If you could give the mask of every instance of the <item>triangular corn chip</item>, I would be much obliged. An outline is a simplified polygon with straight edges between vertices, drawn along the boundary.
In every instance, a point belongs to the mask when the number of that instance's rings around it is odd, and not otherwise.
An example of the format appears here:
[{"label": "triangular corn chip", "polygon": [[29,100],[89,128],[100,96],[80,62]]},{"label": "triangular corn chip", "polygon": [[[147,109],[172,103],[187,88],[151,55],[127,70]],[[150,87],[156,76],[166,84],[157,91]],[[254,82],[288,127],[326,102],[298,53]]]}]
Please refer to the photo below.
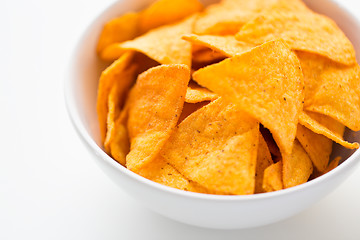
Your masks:
[{"label": "triangular corn chip", "polygon": [[158,0],[141,12],[140,17],[139,24],[140,32],[144,33],[154,28],[167,24],[173,23],[202,10],[203,6],[199,1],[195,0]]},{"label": "triangular corn chip", "polygon": [[199,16],[194,25],[194,33],[202,35],[208,34],[211,35],[232,35],[238,32],[241,26],[253,18],[257,14],[264,9],[272,5],[272,4],[278,0],[253,0],[251,1],[245,0],[237,1],[223,1],[217,4],[211,5],[201,14]]},{"label": "triangular corn chip", "polygon": [[282,168],[283,170],[282,164],[282,160],[281,160],[276,163],[272,164],[266,168],[264,172],[262,188],[263,188],[265,192],[269,192],[276,191],[283,189]]},{"label": "triangular corn chip", "polygon": [[203,193],[207,193],[207,190],[199,185],[187,179],[183,176],[172,166],[168,163],[159,155],[152,161],[152,162],[145,167],[141,169],[138,174],[148,179],[153,181],[164,185],[182,190]]},{"label": "triangular corn chip", "polygon": [[183,35],[191,33],[194,17],[189,17],[183,21],[172,25],[163,26],[152,30],[143,35],[138,37],[133,40],[124,42],[120,44],[113,44],[104,49],[104,50],[101,54],[102,59],[107,60],[113,60],[122,55],[125,51],[130,50],[138,51],[143,53],[161,64],[185,64],[190,67],[191,65],[191,44],[180,37]]},{"label": "triangular corn chip", "polygon": [[202,35],[198,35],[192,34],[190,35],[184,35],[183,38],[184,39],[196,45],[199,45],[207,47],[228,57],[231,57],[249,50],[254,47],[256,46],[254,45],[249,43],[237,41],[234,36],[224,36]]},{"label": "triangular corn chip", "polygon": [[210,101],[214,100],[218,98],[218,95],[214,93],[213,93],[207,89],[200,86],[193,82],[190,82],[186,92],[185,101],[185,102],[190,103],[197,103],[205,101]]},{"label": "triangular corn chip", "polygon": [[284,188],[287,188],[299,185],[308,181],[309,178],[313,171],[313,166],[311,161],[309,157],[306,152],[297,139],[294,142],[294,146],[291,154],[283,154],[283,180]]},{"label": "triangular corn chip", "polygon": [[296,136],[300,143],[307,153],[316,169],[321,172],[324,172],[328,164],[330,155],[332,151],[332,147],[333,143],[332,140],[322,135],[315,133],[309,129],[300,124],[299,123],[297,130],[297,134]]},{"label": "triangular corn chip", "polygon": [[187,87],[190,79],[190,70],[186,65],[176,64],[171,65],[163,65],[156,67],[150,69],[139,76],[129,99],[130,103],[129,108],[128,128],[131,146],[130,151],[126,158],[126,167],[135,172],[139,171],[143,166],[151,162],[156,156],[176,125],[182,110]]},{"label": "triangular corn chip", "polygon": [[255,187],[255,193],[262,193],[267,191],[263,188],[263,181],[264,173],[265,169],[269,167],[273,163],[269,149],[266,142],[261,134],[259,134],[259,142],[258,149],[256,166]]},{"label": "triangular corn chip", "polygon": [[255,170],[259,131],[259,125],[257,121],[244,112],[240,110],[234,105],[228,103],[220,98],[197,110],[180,123],[162,149],[161,155],[183,175],[187,178],[198,183],[211,191],[218,191],[230,194],[250,194],[254,193],[255,181]]},{"label": "triangular corn chip", "polygon": [[268,41],[279,39],[284,39],[292,49],[320,54],[340,63],[351,65],[356,63],[355,52],[351,43],[339,28],[334,21],[325,16],[313,12],[309,10],[293,9],[289,8],[289,1],[279,1],[277,4],[261,13],[260,15],[243,26],[235,37],[239,40],[249,42],[255,44],[261,44]]},{"label": "triangular corn chip", "polygon": [[199,70],[193,74],[193,78],[196,82],[234,103],[260,121],[264,126],[270,130],[281,151],[288,154],[291,153],[293,142],[295,138],[299,112],[302,108],[303,94],[303,83],[302,74],[299,62],[295,54],[287,48],[283,41],[273,41],[252,49],[252,50],[225,60],[217,64],[214,64]]},{"label": "triangular corn chip", "polygon": [[138,27],[139,13],[126,13],[120,17],[113,19],[106,23],[100,35],[97,46],[97,51],[99,55],[105,48],[114,43],[120,43],[124,41],[130,40],[134,38],[138,35]]},{"label": "triangular corn chip", "polygon": [[[314,132],[325,136],[343,146],[350,149],[355,149],[359,148],[359,144],[357,142],[353,143],[350,143],[344,140],[342,136],[343,132],[343,125],[330,118],[325,116],[321,116],[320,114],[312,113],[308,113],[302,112],[299,116],[299,123],[305,126],[310,129]],[[333,131],[326,126],[328,126],[331,128],[340,129],[340,135],[337,131]],[[320,118],[322,122],[322,124],[315,120],[314,117]]]},{"label": "triangular corn chip", "polygon": [[126,70],[130,63],[133,57],[133,52],[127,52],[102,72],[99,82],[98,86],[97,105],[97,110],[99,123],[102,142],[104,142],[107,129],[108,105],[108,100],[109,94],[116,81],[119,84],[118,88],[121,93],[119,99],[125,98],[125,92],[134,80],[132,76],[126,74],[127,70]]},{"label": "triangular corn chip", "polygon": [[326,58],[312,54],[301,52],[297,52],[302,68],[304,74],[305,88],[305,99],[304,108],[308,110],[324,114],[333,118],[355,131],[360,130],[360,68],[358,64],[346,66],[334,62]]}]

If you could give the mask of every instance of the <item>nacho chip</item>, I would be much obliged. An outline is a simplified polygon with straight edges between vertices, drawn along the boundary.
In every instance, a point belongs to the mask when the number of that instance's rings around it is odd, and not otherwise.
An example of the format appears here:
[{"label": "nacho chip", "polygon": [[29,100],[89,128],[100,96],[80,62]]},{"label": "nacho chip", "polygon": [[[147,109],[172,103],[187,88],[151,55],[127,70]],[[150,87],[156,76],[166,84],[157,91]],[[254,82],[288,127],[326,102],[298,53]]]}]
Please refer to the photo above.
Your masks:
[{"label": "nacho chip", "polygon": [[209,101],[202,101],[204,102],[193,103],[189,103],[185,102],[183,108],[182,112],[178,120],[178,124],[179,124],[190,115],[194,112],[206,105],[210,103]]},{"label": "nacho chip", "polygon": [[322,15],[313,12],[309,10],[301,10],[301,8],[289,9],[289,3],[294,1],[279,1],[276,5],[263,12],[257,17],[244,25],[236,35],[236,39],[255,44],[261,44],[268,41],[279,39],[284,39],[292,49],[305,51],[322,55],[340,63],[351,65],[356,63],[355,52],[351,43],[344,34],[338,27],[334,21]]},{"label": "nacho chip", "polygon": [[270,130],[281,151],[285,153],[291,153],[293,142],[295,138],[299,112],[302,108],[303,94],[303,85],[302,74],[299,62],[295,54],[290,51],[282,41],[273,41],[252,49],[252,50],[199,70],[193,74],[193,79],[198,83],[234,103],[260,121],[264,126]]},{"label": "nacho chip", "polygon": [[249,43],[237,41],[234,36],[221,36],[203,35],[201,36],[193,34],[189,34],[191,35],[184,35],[182,38],[186,40],[191,42],[192,44],[204,46],[213,50],[220,53],[225,56],[230,57],[237,55],[249,50],[254,47],[256,46],[254,45]]},{"label": "nacho chip", "polygon": [[145,167],[141,169],[138,174],[148,179],[153,181],[164,185],[182,190],[196,192],[205,193],[209,193],[206,189],[195,183],[190,181],[180,174],[177,170],[164,160],[159,154],[152,162]]},{"label": "nacho chip", "polygon": [[232,35],[238,32],[242,25],[243,25],[250,20],[257,14],[264,9],[272,5],[277,0],[254,0],[250,1],[244,0],[240,0],[238,1],[224,1],[220,3],[209,6],[202,14],[200,14],[194,25],[194,33],[201,35]]},{"label": "nacho chip", "polygon": [[261,134],[259,134],[259,142],[258,149],[256,166],[255,183],[255,193],[262,193],[267,191],[263,187],[263,182],[264,172],[266,168],[273,164],[273,163],[269,149],[266,142]]},{"label": "nacho chip", "polygon": [[137,172],[140,168],[149,163],[155,158],[163,145],[170,135],[177,122],[182,110],[187,86],[190,79],[190,71],[186,65],[176,64],[171,65],[163,65],[149,69],[138,77],[137,82],[130,97],[128,128],[131,146],[130,152],[126,158],[126,167],[133,171]]},{"label": "nacho chip", "polygon": [[126,73],[126,69],[129,65],[133,57],[133,52],[127,52],[102,72],[99,82],[98,86],[97,105],[97,111],[99,123],[102,142],[104,142],[107,129],[108,102],[108,98],[112,87],[113,87],[116,81],[119,85],[118,87],[119,91],[123,93],[118,98],[124,97],[125,92],[131,84],[133,82],[133,78],[129,75],[125,74]]},{"label": "nacho chip", "polygon": [[283,180],[284,188],[287,188],[299,185],[308,181],[309,178],[313,171],[313,166],[311,161],[309,157],[297,139],[294,142],[294,146],[291,154],[283,154]]},{"label": "nacho chip", "polygon": [[[199,50],[197,50],[192,52],[192,68],[197,68],[197,69],[205,66],[211,64],[218,62],[226,58],[226,56],[225,56],[221,53],[208,48],[203,48]],[[199,45],[192,45],[192,47],[197,46]],[[201,67],[196,67],[199,66]]]},{"label": "nacho chip", "polygon": [[181,39],[181,36],[187,34],[191,33],[194,17],[190,17],[179,23],[163,26],[152,30],[143,35],[138,37],[133,40],[124,42],[120,44],[113,44],[104,49],[104,50],[101,54],[101,58],[105,60],[113,60],[122,55],[125,51],[132,50],[141,52],[158,62],[162,64],[185,64],[190,67],[191,65],[191,43]]},{"label": "nacho chip", "polygon": [[213,93],[207,89],[200,86],[193,82],[190,82],[187,89],[185,97],[185,102],[190,103],[197,103],[205,101],[212,101],[218,98],[218,95],[214,93]]},{"label": "nacho chip", "polygon": [[105,48],[114,43],[119,43],[135,38],[138,34],[138,26],[139,14],[131,12],[125,14],[106,23],[100,35],[97,46],[97,53],[100,54]]},{"label": "nacho chip", "polygon": [[332,147],[333,143],[330,139],[322,135],[315,133],[309,129],[299,124],[298,126],[297,133],[296,137],[309,156],[313,164],[319,172],[324,172],[328,164],[330,155],[332,151]]},{"label": "nacho chip", "polygon": [[170,24],[180,20],[195,13],[200,11],[203,9],[203,5],[199,1],[195,0],[158,0],[151,5],[143,11],[141,12],[140,17],[139,24],[140,32],[144,33],[152,29],[166,24]]},{"label": "nacho chip", "polygon": [[[320,117],[322,116],[320,114],[312,113],[308,113],[302,112],[299,116],[299,122],[303,125],[310,129],[314,132],[325,136],[339,144],[347,148],[351,149],[355,149],[359,148],[359,144],[357,142],[353,143],[350,143],[344,140],[342,136],[344,129],[342,125],[338,123],[334,120],[330,118],[325,116]],[[311,116],[321,118],[323,123],[323,124],[327,125],[325,126],[320,123],[311,117]],[[336,129],[340,129],[341,134],[337,133]],[[334,129],[336,130],[334,131],[326,127],[327,126]]]},{"label": "nacho chip", "polygon": [[255,169],[257,152],[259,129],[259,125],[257,121],[244,112],[240,110],[234,105],[227,103],[221,97],[198,110],[192,114],[180,123],[162,149],[161,155],[183,175],[190,180],[195,181],[209,190],[218,191],[229,194],[250,194],[254,193],[255,181]]},{"label": "nacho chip", "polygon": [[263,188],[265,192],[269,192],[276,191],[283,189],[282,170],[282,162],[281,160],[276,163],[272,164],[266,168],[264,172],[262,188]]}]

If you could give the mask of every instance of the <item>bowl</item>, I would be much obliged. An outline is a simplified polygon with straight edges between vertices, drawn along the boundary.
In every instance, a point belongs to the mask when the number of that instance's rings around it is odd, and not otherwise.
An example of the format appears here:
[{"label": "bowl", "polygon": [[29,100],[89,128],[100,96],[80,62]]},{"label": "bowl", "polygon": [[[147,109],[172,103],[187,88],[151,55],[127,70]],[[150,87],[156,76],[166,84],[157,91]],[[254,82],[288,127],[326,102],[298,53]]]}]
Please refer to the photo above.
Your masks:
[{"label": "bowl", "polygon": [[[351,174],[359,162],[360,150],[351,151],[334,144],[334,154],[342,156],[345,161],[332,171],[306,183],[295,187],[275,192],[252,195],[238,196],[230,196],[210,195],[183,191],[164,186],[146,179],[130,171],[115,161],[103,151],[99,132],[96,111],[96,100],[98,77],[105,66],[99,60],[95,52],[97,40],[104,23],[112,18],[131,10],[139,10],[148,5],[151,1],[147,0],[128,1],[117,1],[99,15],[89,26],[83,34],[74,50],[68,71],[68,75],[65,82],[65,97],[69,115],[78,134],[98,165],[106,175],[136,200],[150,209],[162,215],[177,221],[192,225],[210,228],[225,229],[247,228],[260,226],[276,222],[290,217],[304,210],[331,192]],[[328,0],[321,0],[315,1],[305,0],[308,6],[317,12],[324,14],[334,19],[352,42],[357,52],[360,52],[360,23],[345,10],[332,1]],[[346,131],[345,138],[350,141],[360,141],[360,133]],[[204,1],[205,5],[211,1]]]}]

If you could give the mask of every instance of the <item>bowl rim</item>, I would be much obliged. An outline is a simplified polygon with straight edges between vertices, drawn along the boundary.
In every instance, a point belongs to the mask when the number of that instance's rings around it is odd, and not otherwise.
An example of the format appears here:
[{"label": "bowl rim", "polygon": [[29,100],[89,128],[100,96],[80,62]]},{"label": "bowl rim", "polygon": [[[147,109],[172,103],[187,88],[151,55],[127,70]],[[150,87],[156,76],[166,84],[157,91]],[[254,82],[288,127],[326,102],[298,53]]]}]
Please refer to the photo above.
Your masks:
[{"label": "bowl rim", "polygon": [[[158,191],[175,195],[185,198],[189,198],[201,200],[228,202],[239,201],[258,201],[272,198],[276,198],[287,195],[320,185],[322,183],[342,174],[342,173],[356,164],[356,161],[360,161],[360,149],[358,149],[348,158],[343,161],[339,166],[327,173],[300,185],[272,192],[261,193],[246,195],[219,195],[199,193],[181,190],[160,184],[147,179],[131,171],[106,154],[102,148],[96,144],[95,140],[91,137],[89,132],[85,128],[81,120],[79,113],[76,108],[76,99],[72,94],[74,92],[74,82],[76,82],[75,76],[78,51],[81,45],[87,38],[96,22],[113,9],[121,5],[124,1],[115,1],[98,13],[94,19],[89,23],[72,49],[63,86],[63,90],[66,108],[72,124],[78,135],[84,144],[95,156],[99,157],[108,165],[114,168],[122,174],[134,179],[140,183],[145,185]],[[335,4],[337,8],[348,16],[352,22],[356,23],[360,27],[359,19],[352,14],[345,8],[337,2],[333,0],[325,0]]]}]

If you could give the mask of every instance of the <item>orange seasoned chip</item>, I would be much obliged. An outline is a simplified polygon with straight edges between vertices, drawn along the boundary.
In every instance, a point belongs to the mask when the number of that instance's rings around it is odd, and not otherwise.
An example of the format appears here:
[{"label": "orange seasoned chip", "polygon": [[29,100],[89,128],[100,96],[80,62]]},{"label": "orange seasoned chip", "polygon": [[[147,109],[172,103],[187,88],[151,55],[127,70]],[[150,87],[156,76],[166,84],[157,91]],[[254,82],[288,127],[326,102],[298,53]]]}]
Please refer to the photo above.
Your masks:
[{"label": "orange seasoned chip", "polygon": [[193,14],[202,10],[203,6],[199,1],[195,0],[158,0],[151,5],[143,11],[141,12],[140,16],[139,25],[141,33],[145,33],[151,29],[164,25],[173,23]]},{"label": "orange seasoned chip", "polygon": [[258,149],[256,166],[255,187],[255,193],[262,193],[267,191],[263,187],[263,183],[264,173],[265,169],[269,167],[273,163],[269,149],[262,135],[260,133],[259,138],[259,142]]},{"label": "orange seasoned chip", "polygon": [[114,43],[120,43],[132,39],[136,37],[138,33],[138,26],[139,14],[130,12],[125,14],[106,23],[100,35],[97,46],[97,51],[99,55],[105,48]]},{"label": "orange seasoned chip", "polygon": [[190,77],[190,70],[186,65],[176,64],[170,65],[163,65],[156,67],[150,69],[139,76],[133,91],[130,97],[128,127],[131,146],[130,151],[126,158],[126,167],[135,172],[136,172],[154,159],[161,148],[170,135],[178,120],[182,110],[186,91]]},{"label": "orange seasoned chip", "polygon": [[191,42],[191,43],[209,48],[225,56],[230,57],[237,55],[249,50],[254,47],[256,46],[250,43],[242,42],[241,42],[235,39],[235,37],[230,35],[231,36],[221,36],[205,35],[199,36],[201,35],[190,34],[192,35],[184,35],[183,38],[184,39]]},{"label": "orange seasoned chip", "polygon": [[333,143],[330,139],[322,135],[316,133],[307,128],[300,124],[299,123],[296,136],[302,146],[305,150],[309,156],[313,164],[319,172],[324,172],[328,164],[330,155],[332,151],[332,147]]},{"label": "orange seasoned chip", "polygon": [[145,167],[139,170],[138,174],[148,179],[153,181],[164,185],[182,190],[196,192],[205,193],[209,192],[204,188],[194,182],[190,181],[183,176],[172,166],[163,159],[159,154],[152,162]]},{"label": "orange seasoned chip", "polygon": [[[343,146],[350,149],[355,149],[359,148],[359,144],[357,142],[353,143],[350,143],[344,140],[342,136],[344,129],[343,125],[332,119],[326,116],[322,116],[319,114],[307,112],[302,112],[299,116],[299,122],[303,125],[310,129],[314,132],[325,136]],[[315,119],[319,119],[322,123],[320,123]]]},{"label": "orange seasoned chip", "polygon": [[272,4],[278,0],[254,0],[250,1],[244,0],[240,0],[236,1],[223,1],[220,3],[209,6],[202,14],[200,14],[194,25],[194,33],[202,35],[208,34],[211,35],[232,35],[238,32],[241,26],[253,18],[257,14],[264,9],[272,5]]},{"label": "orange seasoned chip", "polygon": [[191,65],[191,44],[185,40],[181,39],[182,35],[191,33],[194,17],[190,17],[181,22],[171,25],[166,25],[152,30],[132,40],[117,44],[113,44],[104,49],[104,50],[101,54],[102,59],[107,60],[113,60],[122,55],[125,51],[132,50],[141,52],[158,62],[162,64],[185,64],[190,67]]},{"label": "orange seasoned chip", "polygon": [[254,193],[255,181],[255,170],[259,131],[259,125],[257,121],[244,112],[240,110],[234,105],[228,103],[220,98],[197,110],[180,123],[162,149],[161,155],[183,175],[188,179],[196,182],[210,190],[223,192],[229,194],[250,194]]},{"label": "orange seasoned chip", "polygon": [[[133,52],[127,52],[102,72],[99,82],[98,86],[97,105],[97,111],[100,128],[102,142],[104,142],[107,129],[108,105],[109,95],[111,90],[115,83],[120,84],[117,86],[119,94],[119,100],[125,97],[125,92],[134,80],[130,73],[129,75],[126,70],[130,63],[133,57]],[[122,105],[122,103],[118,103],[118,105]]]},{"label": "orange seasoned chip", "polygon": [[212,101],[218,98],[218,95],[212,92],[207,89],[200,86],[193,82],[190,82],[187,89],[185,97],[185,102],[190,103],[197,103],[205,101]]},{"label": "orange seasoned chip", "polygon": [[185,102],[183,108],[183,109],[178,121],[178,125],[180,123],[190,115],[194,112],[206,105],[209,104],[209,101],[202,101],[204,102],[193,103],[189,103]]},{"label": "orange seasoned chip", "polygon": [[214,64],[199,70],[193,74],[193,79],[198,83],[234,103],[250,114],[270,130],[281,151],[288,154],[291,153],[293,142],[295,138],[299,112],[302,108],[303,94],[303,83],[302,74],[299,62],[295,54],[281,41],[273,41],[252,49],[252,50],[225,60],[217,64]]},{"label": "orange seasoned chip", "polygon": [[274,163],[267,167],[264,172],[262,188],[263,188],[265,192],[269,192],[276,191],[283,189],[282,168],[283,170],[282,164],[282,160],[281,160],[276,163]]},{"label": "orange seasoned chip", "polygon": [[309,178],[313,171],[313,166],[311,161],[309,157],[304,149],[298,141],[299,140],[295,140],[293,150],[291,154],[283,154],[283,180],[284,188],[287,188],[299,185],[308,181]]},{"label": "orange seasoned chip", "polygon": [[313,12],[301,6],[293,8],[288,6],[291,1],[280,1],[272,7],[264,11],[257,17],[244,25],[237,34],[236,37],[238,40],[245,41],[255,44],[261,44],[268,41],[279,39],[284,39],[292,49],[305,51],[322,55],[340,63],[351,65],[356,63],[355,52],[351,43],[339,28],[334,21],[322,15]]}]

